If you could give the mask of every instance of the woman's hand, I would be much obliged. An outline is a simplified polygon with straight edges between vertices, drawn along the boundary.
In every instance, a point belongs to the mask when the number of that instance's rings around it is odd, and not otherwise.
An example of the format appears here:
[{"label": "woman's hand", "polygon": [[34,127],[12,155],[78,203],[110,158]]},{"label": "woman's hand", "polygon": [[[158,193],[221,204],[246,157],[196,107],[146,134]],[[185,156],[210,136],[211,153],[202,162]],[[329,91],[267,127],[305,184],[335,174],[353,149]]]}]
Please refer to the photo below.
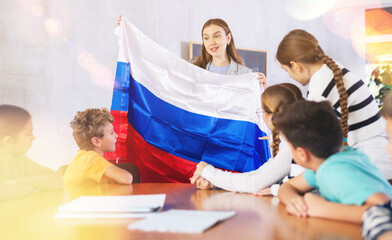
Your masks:
[{"label": "woman's hand", "polygon": [[264,74],[259,72],[258,75],[257,80],[258,78],[259,84],[261,84],[265,90],[267,87],[267,79]]},{"label": "woman's hand", "polygon": [[116,24],[116,27],[119,26],[122,19],[122,16],[120,15]]}]

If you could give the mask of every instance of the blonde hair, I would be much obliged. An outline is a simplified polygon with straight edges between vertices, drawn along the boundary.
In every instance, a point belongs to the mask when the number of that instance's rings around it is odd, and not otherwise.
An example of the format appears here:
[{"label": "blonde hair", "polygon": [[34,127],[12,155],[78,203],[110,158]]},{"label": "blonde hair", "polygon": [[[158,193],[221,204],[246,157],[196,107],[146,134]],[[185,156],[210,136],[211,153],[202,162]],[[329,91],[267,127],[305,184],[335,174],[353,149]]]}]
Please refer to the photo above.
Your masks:
[{"label": "blonde hair", "polygon": [[[201,33],[201,34],[203,38],[203,32],[205,28],[211,25],[216,25],[223,28],[227,37],[228,34],[231,34],[231,39],[229,44],[226,48],[226,52],[228,57],[232,59],[239,64],[244,65],[244,63],[234,44],[234,38],[227,24],[224,20],[217,18],[208,20],[204,25],[203,25]],[[200,56],[196,59],[194,63],[195,65],[205,69],[208,63],[212,61],[212,57],[207,51],[203,43],[201,47],[201,52]]]},{"label": "blonde hair", "polygon": [[105,107],[100,109],[87,109],[84,111],[78,111],[76,115],[72,121],[71,121],[70,125],[73,130],[73,136],[77,144],[81,150],[92,150],[95,146],[91,143],[92,138],[96,137],[100,138],[104,136],[104,129],[106,125],[114,121],[113,117],[110,113]]},{"label": "blonde hair", "polygon": [[[344,85],[342,71],[335,62],[334,60],[326,55],[318,44],[318,40],[311,34],[303,30],[297,29],[288,33],[279,44],[276,56],[277,60],[282,64],[291,67],[290,61],[312,64],[317,63],[324,63],[332,70],[335,82],[339,95],[339,99],[341,111],[341,125],[343,132],[343,138],[347,139],[348,132],[349,128],[348,123],[348,97],[346,89]],[[344,145],[347,145],[346,140]]]},{"label": "blonde hair", "polygon": [[[273,123],[274,117],[281,113],[285,107],[294,102],[302,99],[302,94],[300,98],[297,93],[301,91],[294,85],[287,87],[287,85],[278,84],[269,87],[264,91],[261,98],[262,102],[262,107],[263,111],[269,114],[273,114],[272,119],[273,129],[271,129],[272,135],[272,143],[273,157],[276,156],[279,150],[279,146],[280,142],[279,133],[275,128],[275,126]],[[298,89],[298,91],[294,89]]]}]

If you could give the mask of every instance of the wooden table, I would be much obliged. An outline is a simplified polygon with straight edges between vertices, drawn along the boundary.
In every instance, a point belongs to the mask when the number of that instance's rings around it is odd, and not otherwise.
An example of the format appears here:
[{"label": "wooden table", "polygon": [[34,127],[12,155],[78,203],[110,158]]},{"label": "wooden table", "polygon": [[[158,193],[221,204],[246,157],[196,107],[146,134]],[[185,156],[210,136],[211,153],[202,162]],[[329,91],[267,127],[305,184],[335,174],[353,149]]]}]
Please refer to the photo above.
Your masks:
[{"label": "wooden table", "polygon": [[[103,239],[165,239],[169,240],[178,239],[239,239],[243,240],[256,239],[360,239],[360,229],[359,225],[313,218],[302,219],[287,214],[283,205],[279,203],[278,198],[266,197],[257,197],[250,194],[244,194],[229,192],[221,190],[198,190],[190,184],[164,183],[143,183],[130,186],[122,185],[96,185],[88,188],[68,189],[41,193],[15,200],[0,202],[0,239],[54,239],[58,240],[65,239],[79,240],[84,239],[98,240]],[[56,220],[52,218],[57,211],[57,207],[81,195],[118,195],[141,194],[157,194],[162,192],[167,194],[164,210],[175,209],[184,209],[236,211],[235,216],[215,226],[201,234],[181,234],[137,231],[131,231],[127,229],[128,224],[138,221],[140,219],[70,220]]]}]

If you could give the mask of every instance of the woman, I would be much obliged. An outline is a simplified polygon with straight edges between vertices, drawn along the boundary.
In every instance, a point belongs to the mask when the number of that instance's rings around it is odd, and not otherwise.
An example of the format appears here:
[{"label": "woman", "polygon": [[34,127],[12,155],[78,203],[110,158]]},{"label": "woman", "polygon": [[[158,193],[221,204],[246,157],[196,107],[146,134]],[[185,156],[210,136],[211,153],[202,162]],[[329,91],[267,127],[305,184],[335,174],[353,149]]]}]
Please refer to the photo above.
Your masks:
[{"label": "woman", "polygon": [[[210,19],[204,24],[201,32],[203,41],[201,51],[201,55],[193,61],[194,64],[209,71],[221,74],[230,75],[238,75],[252,72],[252,70],[246,67],[234,44],[234,39],[230,30],[226,22],[221,19],[217,18],[215,19]],[[265,89],[266,87],[266,76],[262,73],[258,73],[258,79]]]}]

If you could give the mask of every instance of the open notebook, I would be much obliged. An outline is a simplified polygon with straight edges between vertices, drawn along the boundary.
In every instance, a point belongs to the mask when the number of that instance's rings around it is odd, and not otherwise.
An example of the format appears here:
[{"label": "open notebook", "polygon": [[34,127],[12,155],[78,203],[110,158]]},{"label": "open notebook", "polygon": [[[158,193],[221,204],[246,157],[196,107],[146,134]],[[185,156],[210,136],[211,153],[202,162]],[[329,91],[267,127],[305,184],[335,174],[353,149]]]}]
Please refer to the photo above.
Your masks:
[{"label": "open notebook", "polygon": [[57,219],[73,218],[80,219],[109,218],[122,218],[145,217],[145,214],[158,211],[163,207],[166,196],[165,194],[153,194],[151,195],[137,195],[115,196],[82,196],[58,208],[58,213],[55,214],[54,218]]}]

